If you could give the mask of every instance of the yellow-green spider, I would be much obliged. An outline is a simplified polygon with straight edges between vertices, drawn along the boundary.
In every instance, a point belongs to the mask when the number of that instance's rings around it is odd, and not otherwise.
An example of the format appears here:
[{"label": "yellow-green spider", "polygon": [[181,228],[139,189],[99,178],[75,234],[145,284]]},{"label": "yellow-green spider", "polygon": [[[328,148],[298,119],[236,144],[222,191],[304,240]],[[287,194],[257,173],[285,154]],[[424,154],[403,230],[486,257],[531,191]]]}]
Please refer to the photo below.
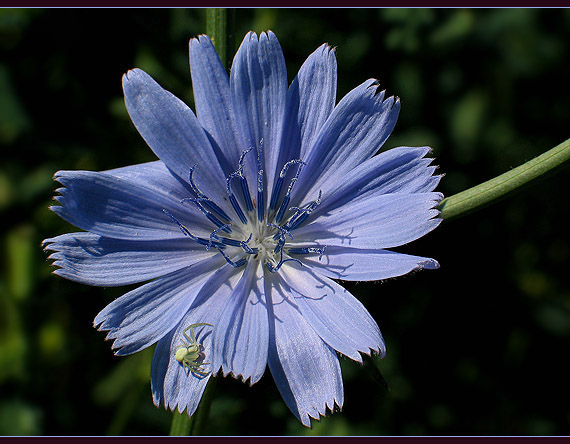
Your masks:
[{"label": "yellow-green spider", "polygon": [[[183,333],[184,339],[181,340],[182,344],[175,352],[175,359],[180,363],[197,377],[206,377],[211,372],[203,370],[202,366],[210,363],[208,362],[199,362],[200,359],[204,359],[203,347],[196,339],[194,328],[201,326],[213,326],[212,324],[206,323],[195,323],[186,328]],[[187,334],[190,329],[190,338]]]}]

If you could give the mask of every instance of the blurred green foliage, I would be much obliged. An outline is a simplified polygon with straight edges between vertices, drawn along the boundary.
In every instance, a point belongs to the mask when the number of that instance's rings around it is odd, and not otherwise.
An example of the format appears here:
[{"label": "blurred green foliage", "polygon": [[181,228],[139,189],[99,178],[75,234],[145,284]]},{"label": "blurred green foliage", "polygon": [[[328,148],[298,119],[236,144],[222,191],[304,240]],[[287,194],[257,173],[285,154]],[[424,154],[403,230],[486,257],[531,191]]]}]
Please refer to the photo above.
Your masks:
[{"label": "blurred green foliage", "polygon": [[[0,221],[2,227],[0,271],[0,435],[149,435],[169,433],[171,414],[152,405],[149,377],[152,349],[122,359],[113,356],[103,334],[92,329],[92,320],[103,307],[128,289],[86,287],[54,276],[39,243],[45,238],[76,230],[47,210],[56,185],[50,178],[59,169],[102,170],[152,160],[153,156],[130,122],[122,100],[121,75],[131,67],[142,67],[166,88],[192,105],[187,48],[189,38],[205,31],[205,10],[47,9],[0,9]],[[442,269],[378,283],[347,284],[347,288],[364,301],[385,334],[388,356],[363,366],[341,357],[346,392],[343,413],[333,414],[306,430],[290,413],[277,392],[269,372],[253,388],[226,377],[218,381],[206,434],[237,435],[545,435],[569,433],[570,316],[569,259],[569,172],[562,172],[507,200],[465,218],[445,223],[429,236],[399,250],[437,258]],[[291,80],[306,57],[324,41],[338,48],[339,98],[370,76],[403,100],[399,122],[387,145],[430,145],[444,178],[439,189],[448,196],[495,176],[547,150],[568,137],[569,107],[569,10],[511,9],[238,9],[237,40],[249,30],[274,29],[283,47]],[[378,382],[380,370],[390,389]]]}]

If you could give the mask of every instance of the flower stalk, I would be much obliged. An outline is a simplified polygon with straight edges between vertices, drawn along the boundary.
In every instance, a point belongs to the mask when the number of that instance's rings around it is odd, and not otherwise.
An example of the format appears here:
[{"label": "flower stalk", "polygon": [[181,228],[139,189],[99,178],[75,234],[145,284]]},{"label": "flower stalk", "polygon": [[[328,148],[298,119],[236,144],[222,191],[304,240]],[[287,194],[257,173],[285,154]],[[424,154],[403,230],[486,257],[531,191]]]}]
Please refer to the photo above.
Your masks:
[{"label": "flower stalk", "polygon": [[570,166],[570,138],[539,156],[505,173],[471,188],[444,199],[439,206],[441,213],[440,218],[447,220],[462,216],[477,210],[506,197],[512,193],[521,189],[533,181],[562,168]]},{"label": "flower stalk", "polygon": [[222,63],[224,67],[228,68],[231,63],[232,54],[234,47],[235,9],[219,8],[207,8],[206,15],[206,33],[211,39],[216,49]]},{"label": "flower stalk", "polygon": [[176,409],[173,413],[173,417],[169,434],[171,436],[189,436],[190,432],[193,421],[193,417],[189,417],[186,413],[186,411],[179,413]]}]

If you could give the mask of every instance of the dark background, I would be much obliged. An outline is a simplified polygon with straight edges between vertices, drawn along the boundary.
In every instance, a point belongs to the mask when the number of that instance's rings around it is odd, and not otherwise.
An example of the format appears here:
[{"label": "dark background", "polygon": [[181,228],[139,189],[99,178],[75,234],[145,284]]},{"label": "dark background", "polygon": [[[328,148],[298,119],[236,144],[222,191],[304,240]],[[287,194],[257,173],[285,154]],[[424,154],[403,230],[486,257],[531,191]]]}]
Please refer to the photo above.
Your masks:
[{"label": "dark background", "polygon": [[[77,230],[47,210],[56,185],[51,178],[58,169],[103,170],[155,159],[130,122],[122,100],[121,75],[131,67],[142,67],[166,88],[193,106],[187,47],[189,38],[205,31],[205,10],[131,9],[0,9],[0,435],[143,435],[168,434],[172,414],[153,407],[148,376],[153,348],[129,357],[114,357],[103,335],[92,328],[92,320],[104,306],[129,288],[90,288],[55,276],[39,244],[43,238]],[[346,284],[376,318],[387,341],[387,358],[362,366],[342,357],[346,401],[342,413],[335,413],[307,430],[289,413],[268,372],[253,388],[230,378],[219,378],[205,434],[236,435],[328,434],[342,435],[569,435],[570,318],[569,255],[569,173],[565,170],[501,202],[473,214],[444,223],[430,235],[398,250],[436,258],[442,267],[379,283]],[[274,30],[282,44],[291,80],[306,57],[324,41],[337,47],[339,74],[338,99],[370,76],[403,101],[399,122],[385,147],[430,145],[444,178],[439,189],[448,196],[500,174],[544,152],[569,137],[569,10],[511,9],[238,9],[236,14],[237,44],[248,30]],[[374,366],[381,370],[390,390],[377,383]]]}]

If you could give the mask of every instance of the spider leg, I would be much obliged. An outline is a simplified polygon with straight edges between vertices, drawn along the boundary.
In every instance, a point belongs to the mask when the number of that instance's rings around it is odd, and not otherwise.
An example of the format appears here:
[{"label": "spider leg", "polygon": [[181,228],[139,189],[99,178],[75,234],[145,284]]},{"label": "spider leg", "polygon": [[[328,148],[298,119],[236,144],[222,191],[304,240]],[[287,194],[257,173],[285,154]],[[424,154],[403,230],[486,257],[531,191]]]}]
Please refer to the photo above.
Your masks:
[{"label": "spider leg", "polygon": [[195,338],[194,328],[190,328],[190,331],[192,339],[192,343],[197,343],[196,336]]},{"label": "spider leg", "polygon": [[188,341],[188,347],[194,343],[196,342],[196,341],[193,334],[192,335],[192,339],[190,338],[186,332],[188,330],[185,330],[183,334],[184,338]]},{"label": "spider leg", "polygon": [[196,342],[196,338],[194,332],[194,328],[201,326],[209,326],[213,327],[213,325],[208,323],[194,323],[196,324],[192,324],[184,330],[184,333],[187,338],[186,333],[189,329],[190,330],[192,338],[192,342]]},{"label": "spider leg", "polygon": [[200,369],[195,369],[191,370],[192,373],[197,374],[204,377],[207,376],[208,376],[209,372],[198,370]]},{"label": "spider leg", "polygon": [[201,368],[202,364],[198,364],[193,362],[189,363],[188,364],[188,368],[191,373],[200,375],[204,377],[208,375],[210,372]]}]

